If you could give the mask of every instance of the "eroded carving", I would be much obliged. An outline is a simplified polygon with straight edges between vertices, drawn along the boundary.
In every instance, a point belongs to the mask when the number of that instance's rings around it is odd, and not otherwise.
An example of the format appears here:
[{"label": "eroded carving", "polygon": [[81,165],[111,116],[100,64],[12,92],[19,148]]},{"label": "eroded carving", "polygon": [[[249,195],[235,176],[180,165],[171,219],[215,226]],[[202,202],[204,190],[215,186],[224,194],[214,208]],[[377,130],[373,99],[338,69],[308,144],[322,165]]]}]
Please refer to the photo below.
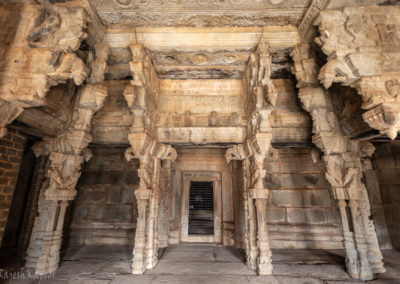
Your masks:
[{"label": "eroded carving", "polygon": [[363,116],[365,122],[371,127],[379,130],[382,134],[386,134],[389,138],[394,139],[400,129],[399,120],[395,113],[398,109],[397,98],[399,89],[397,79],[400,73],[400,51],[398,47],[400,43],[400,23],[399,8],[385,7],[364,7],[360,9],[346,8],[342,11],[322,11],[318,22],[321,35],[315,41],[321,46],[322,50],[328,57],[328,61],[321,69],[319,77],[325,88],[329,88],[334,82],[339,82],[356,88],[363,99],[362,107],[369,111]]}]

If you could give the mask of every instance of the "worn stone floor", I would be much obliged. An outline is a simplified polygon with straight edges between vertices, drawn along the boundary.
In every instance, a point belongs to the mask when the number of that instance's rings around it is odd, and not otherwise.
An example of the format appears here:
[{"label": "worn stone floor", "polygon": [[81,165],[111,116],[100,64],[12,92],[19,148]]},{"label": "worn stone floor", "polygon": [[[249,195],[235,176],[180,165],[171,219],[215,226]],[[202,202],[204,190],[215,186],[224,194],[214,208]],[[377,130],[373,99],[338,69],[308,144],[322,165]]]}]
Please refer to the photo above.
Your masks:
[{"label": "worn stone floor", "polygon": [[[147,272],[143,275],[131,275],[130,271],[132,247],[122,246],[94,246],[72,247],[67,250],[56,274],[47,279],[36,280],[4,279],[4,271],[0,273],[1,283],[117,283],[137,283],[141,284],[156,283],[203,284],[240,283],[273,283],[294,284],[299,283],[306,284],[328,283],[332,284],[351,283],[361,283],[350,279],[344,270],[342,251],[303,250],[273,250],[274,276],[259,276],[245,265],[240,251],[231,247],[199,244],[186,245],[172,246],[160,251],[160,261],[155,269]],[[388,271],[377,279],[368,283],[400,283],[400,252],[396,251],[384,251],[386,266]],[[22,276],[28,277],[27,272],[23,270]]]}]

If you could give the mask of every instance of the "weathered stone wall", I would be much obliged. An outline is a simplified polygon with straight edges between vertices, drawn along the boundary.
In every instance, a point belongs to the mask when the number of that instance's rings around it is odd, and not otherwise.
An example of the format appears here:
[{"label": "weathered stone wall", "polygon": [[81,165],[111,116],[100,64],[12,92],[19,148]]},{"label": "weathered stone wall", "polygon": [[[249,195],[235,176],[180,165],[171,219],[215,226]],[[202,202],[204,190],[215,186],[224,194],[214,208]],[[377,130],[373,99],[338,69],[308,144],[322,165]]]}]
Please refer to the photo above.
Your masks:
[{"label": "weathered stone wall", "polygon": [[[294,248],[299,249],[306,248],[315,249],[319,248],[326,249],[332,249],[343,248],[340,227],[340,215],[330,193],[329,185],[324,177],[324,169],[322,161],[313,162],[311,156],[311,148],[280,148],[276,157],[270,157],[265,160],[264,166],[267,171],[266,180],[266,186],[270,191],[270,196],[268,200],[267,213],[268,226],[271,248]],[[243,199],[243,190],[241,172],[241,165],[236,162],[232,164],[232,173],[234,193],[235,227],[236,243],[238,247],[243,247],[245,234],[244,221]]]},{"label": "weathered stone wall", "polygon": [[0,244],[1,244],[6,226],[13,195],[17,182],[18,174],[20,169],[22,157],[26,142],[26,137],[20,132],[13,129],[9,129],[7,135],[0,140]]},{"label": "weathered stone wall", "polygon": [[134,237],[136,222],[136,202],[134,199],[134,191],[138,186],[138,178],[137,173],[138,161],[134,160],[127,162],[123,154],[126,148],[114,148],[97,147],[92,149],[94,156],[84,167],[83,172],[77,186],[78,193],[73,203],[71,223],[69,230],[69,244],[73,245],[82,244],[95,244],[99,245],[103,244],[132,245],[134,242]]},{"label": "weathered stone wall", "polygon": [[266,184],[271,194],[267,210],[271,243],[271,248],[318,248],[329,249],[342,248],[342,237],[340,231],[340,215],[335,204],[333,199],[330,194],[330,189],[324,175],[324,167],[323,163],[320,159],[314,163],[311,156],[311,148],[286,148],[278,150],[279,158],[266,158],[264,166],[267,171],[266,180]]},{"label": "weathered stone wall", "polygon": [[[376,147],[374,162],[374,164],[381,191],[382,202],[386,219],[387,228],[394,248],[400,249],[400,144],[397,140],[392,142],[389,142]],[[372,203],[375,200],[371,200]]]}]

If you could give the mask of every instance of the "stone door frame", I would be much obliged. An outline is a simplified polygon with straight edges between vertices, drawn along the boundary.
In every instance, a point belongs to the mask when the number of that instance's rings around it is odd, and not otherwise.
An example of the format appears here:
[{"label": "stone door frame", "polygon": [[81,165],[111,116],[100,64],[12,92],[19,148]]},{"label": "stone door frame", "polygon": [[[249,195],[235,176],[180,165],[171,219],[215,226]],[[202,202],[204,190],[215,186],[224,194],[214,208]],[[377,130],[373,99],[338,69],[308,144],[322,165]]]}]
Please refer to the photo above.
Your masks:
[{"label": "stone door frame", "polygon": [[[192,242],[199,243],[197,242],[208,243],[218,243],[222,242],[222,193],[221,172],[188,171],[183,171],[182,174],[182,193],[181,236],[181,241],[186,242]],[[213,181],[213,198],[214,220],[214,235],[188,235],[189,223],[189,204],[190,182],[193,181]]]}]

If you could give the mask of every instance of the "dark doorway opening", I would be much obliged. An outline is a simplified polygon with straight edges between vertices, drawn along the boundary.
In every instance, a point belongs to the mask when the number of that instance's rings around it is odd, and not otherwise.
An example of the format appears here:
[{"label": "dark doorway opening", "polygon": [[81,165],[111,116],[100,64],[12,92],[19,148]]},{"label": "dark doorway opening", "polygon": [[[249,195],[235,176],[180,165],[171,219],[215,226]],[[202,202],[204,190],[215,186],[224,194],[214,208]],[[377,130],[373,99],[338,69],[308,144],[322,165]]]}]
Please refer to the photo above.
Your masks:
[{"label": "dark doorway opening", "polygon": [[190,184],[189,207],[189,227],[188,234],[214,235],[214,210],[213,181],[191,181]]}]

